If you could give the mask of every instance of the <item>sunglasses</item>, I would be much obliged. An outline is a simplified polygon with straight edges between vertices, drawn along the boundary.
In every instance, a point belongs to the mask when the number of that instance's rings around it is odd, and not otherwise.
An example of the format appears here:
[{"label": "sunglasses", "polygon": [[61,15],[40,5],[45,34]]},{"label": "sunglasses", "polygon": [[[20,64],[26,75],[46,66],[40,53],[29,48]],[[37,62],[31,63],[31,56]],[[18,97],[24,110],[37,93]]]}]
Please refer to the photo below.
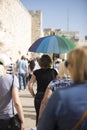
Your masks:
[{"label": "sunglasses", "polygon": [[68,63],[70,62],[66,60],[64,63],[65,67],[67,68],[70,63]]}]

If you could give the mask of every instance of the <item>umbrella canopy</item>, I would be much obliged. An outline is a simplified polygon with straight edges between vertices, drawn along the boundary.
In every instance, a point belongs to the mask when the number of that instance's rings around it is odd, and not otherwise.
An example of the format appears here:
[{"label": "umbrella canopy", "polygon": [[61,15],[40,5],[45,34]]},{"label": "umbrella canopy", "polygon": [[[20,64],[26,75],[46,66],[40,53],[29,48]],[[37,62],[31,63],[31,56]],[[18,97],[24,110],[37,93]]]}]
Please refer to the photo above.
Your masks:
[{"label": "umbrella canopy", "polygon": [[57,53],[55,54],[59,53],[59,54],[68,52],[73,49],[75,48],[75,44],[70,40],[64,37],[56,36],[48,36],[40,38],[34,42],[28,50],[28,51],[32,52],[43,53]]}]

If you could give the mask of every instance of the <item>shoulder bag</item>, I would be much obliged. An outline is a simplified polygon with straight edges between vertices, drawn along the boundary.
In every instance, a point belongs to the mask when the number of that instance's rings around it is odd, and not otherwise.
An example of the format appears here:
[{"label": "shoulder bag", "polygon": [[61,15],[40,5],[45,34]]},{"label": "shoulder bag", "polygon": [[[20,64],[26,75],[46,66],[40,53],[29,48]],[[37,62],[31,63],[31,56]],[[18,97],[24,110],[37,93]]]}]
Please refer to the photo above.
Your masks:
[{"label": "shoulder bag", "polygon": [[[21,121],[18,116],[18,114],[15,115],[14,113],[14,109],[13,100],[12,102],[12,106],[13,116],[14,117],[10,118],[10,123],[12,130],[21,130]],[[11,89],[12,89],[14,80],[14,75],[13,77],[12,85]]]}]

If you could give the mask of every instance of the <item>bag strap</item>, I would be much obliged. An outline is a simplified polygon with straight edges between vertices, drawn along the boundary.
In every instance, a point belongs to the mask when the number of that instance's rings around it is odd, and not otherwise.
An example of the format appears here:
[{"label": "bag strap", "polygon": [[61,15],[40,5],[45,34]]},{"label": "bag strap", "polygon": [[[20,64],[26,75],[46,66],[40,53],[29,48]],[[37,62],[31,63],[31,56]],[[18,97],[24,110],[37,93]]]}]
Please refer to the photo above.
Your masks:
[{"label": "bag strap", "polygon": [[[13,79],[12,82],[11,89],[12,91],[14,80],[14,75],[12,75]],[[14,114],[14,110],[13,99],[12,100],[12,106],[13,116]]]},{"label": "bag strap", "polygon": [[83,121],[83,119],[84,121],[87,116],[87,110],[85,111],[84,112],[78,121],[75,125],[71,130],[77,130],[77,129],[81,124]]}]

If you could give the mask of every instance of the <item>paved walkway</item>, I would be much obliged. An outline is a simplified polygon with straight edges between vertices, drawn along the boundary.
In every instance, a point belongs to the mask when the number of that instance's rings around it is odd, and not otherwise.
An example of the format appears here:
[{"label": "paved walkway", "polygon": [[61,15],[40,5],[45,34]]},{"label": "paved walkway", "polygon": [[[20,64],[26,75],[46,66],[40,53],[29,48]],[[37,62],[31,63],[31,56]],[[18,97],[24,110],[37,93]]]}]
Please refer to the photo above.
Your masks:
[{"label": "paved walkway", "polygon": [[35,114],[34,104],[34,100],[30,94],[28,90],[24,91],[23,90],[19,92],[20,94],[20,98],[22,103],[23,109],[25,120],[25,130],[30,130],[31,127],[35,127],[35,116],[36,112]]}]

